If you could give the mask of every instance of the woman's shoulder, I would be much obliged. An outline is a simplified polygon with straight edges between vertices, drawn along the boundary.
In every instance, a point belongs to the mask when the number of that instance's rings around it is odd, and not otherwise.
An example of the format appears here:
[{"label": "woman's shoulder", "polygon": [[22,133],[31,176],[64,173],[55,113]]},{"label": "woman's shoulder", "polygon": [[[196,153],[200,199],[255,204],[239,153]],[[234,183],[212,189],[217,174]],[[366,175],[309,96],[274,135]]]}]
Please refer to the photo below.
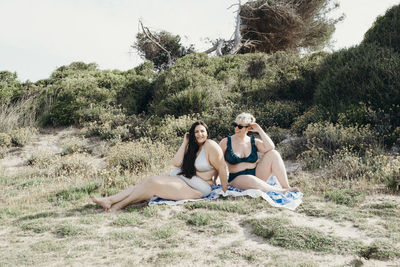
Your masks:
[{"label": "woman's shoulder", "polygon": [[210,139],[207,139],[207,140],[204,145],[204,148],[210,150],[217,150],[215,149],[219,150],[220,148],[219,144],[214,141]]},{"label": "woman's shoulder", "polygon": [[229,136],[224,138],[219,142],[220,146],[222,144],[226,144],[228,139],[228,137],[231,137]]}]

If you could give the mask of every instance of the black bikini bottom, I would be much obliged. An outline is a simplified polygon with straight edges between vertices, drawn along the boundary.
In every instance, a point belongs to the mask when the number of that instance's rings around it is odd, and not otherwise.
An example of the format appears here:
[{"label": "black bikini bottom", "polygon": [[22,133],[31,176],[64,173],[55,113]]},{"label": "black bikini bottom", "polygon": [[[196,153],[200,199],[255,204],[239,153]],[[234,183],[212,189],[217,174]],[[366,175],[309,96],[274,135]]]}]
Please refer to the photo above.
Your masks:
[{"label": "black bikini bottom", "polygon": [[254,175],[255,177],[256,171],[255,167],[254,169],[246,169],[242,171],[234,173],[229,173],[228,183],[229,181],[229,183],[233,181],[237,176],[242,175]]}]

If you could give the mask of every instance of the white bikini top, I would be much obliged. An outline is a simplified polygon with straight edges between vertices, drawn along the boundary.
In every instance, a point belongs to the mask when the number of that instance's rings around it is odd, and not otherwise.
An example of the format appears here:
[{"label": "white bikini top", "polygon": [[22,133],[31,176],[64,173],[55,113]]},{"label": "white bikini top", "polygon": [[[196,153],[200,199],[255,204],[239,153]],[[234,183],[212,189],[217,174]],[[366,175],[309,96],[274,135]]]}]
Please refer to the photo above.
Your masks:
[{"label": "white bikini top", "polygon": [[210,171],[214,169],[210,164],[207,159],[206,156],[204,146],[203,146],[200,152],[195,161],[195,166],[196,170],[201,172]]}]

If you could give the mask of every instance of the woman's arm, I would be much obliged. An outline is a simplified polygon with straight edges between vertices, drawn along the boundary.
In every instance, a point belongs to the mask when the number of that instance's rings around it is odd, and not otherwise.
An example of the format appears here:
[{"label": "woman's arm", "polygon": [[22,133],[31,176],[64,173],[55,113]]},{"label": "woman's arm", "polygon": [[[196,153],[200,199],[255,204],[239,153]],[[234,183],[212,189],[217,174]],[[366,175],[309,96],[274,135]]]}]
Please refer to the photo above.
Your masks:
[{"label": "woman's arm", "polygon": [[215,142],[211,140],[207,140],[208,145],[205,147],[206,151],[209,156],[208,158],[211,165],[215,168],[218,173],[223,191],[226,192],[228,188],[228,178],[227,167],[225,163],[223,152],[220,146]]},{"label": "woman's arm", "polygon": [[172,160],[172,165],[176,167],[181,168],[182,166],[184,155],[186,151],[188,145],[189,133],[185,133],[183,142],[178,150],[175,154]]},{"label": "woman's arm", "polygon": [[275,145],[272,140],[257,123],[252,123],[250,124],[250,128],[249,130],[253,132],[257,132],[260,135],[261,139],[262,140],[256,139],[256,144],[257,148],[260,153],[265,153],[275,149]]}]

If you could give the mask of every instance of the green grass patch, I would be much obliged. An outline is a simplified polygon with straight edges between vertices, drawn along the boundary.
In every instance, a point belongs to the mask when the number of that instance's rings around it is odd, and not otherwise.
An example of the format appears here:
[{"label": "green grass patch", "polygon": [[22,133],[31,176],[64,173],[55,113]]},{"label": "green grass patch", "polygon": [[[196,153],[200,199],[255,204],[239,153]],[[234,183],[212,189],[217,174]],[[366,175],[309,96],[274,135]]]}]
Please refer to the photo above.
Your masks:
[{"label": "green grass patch", "polygon": [[111,224],[117,226],[134,226],[143,224],[144,221],[143,220],[141,216],[137,213],[124,213],[120,215],[119,215],[117,219],[112,222]]},{"label": "green grass patch", "polygon": [[208,213],[197,212],[195,213],[190,214],[186,221],[189,225],[200,226],[205,226],[210,224],[214,218],[215,217]]},{"label": "green grass patch", "polygon": [[351,207],[353,207],[365,200],[365,193],[363,192],[350,189],[334,189],[336,190],[332,190],[325,192],[325,199],[333,202],[337,204],[345,205]]},{"label": "green grass patch", "polygon": [[62,238],[66,237],[70,237],[84,235],[88,235],[88,230],[82,227],[75,225],[71,223],[68,223],[64,224],[57,226],[54,232],[58,237]]},{"label": "green grass patch", "polygon": [[153,229],[152,233],[153,239],[157,240],[166,239],[167,239],[174,236],[177,233],[176,226],[170,225],[166,225]]},{"label": "green grass patch", "polygon": [[38,221],[34,221],[22,224],[20,226],[22,230],[26,231],[26,230],[35,232],[36,233],[42,233],[47,232],[51,230],[51,226],[47,222],[40,220],[36,220]]},{"label": "green grass patch", "polygon": [[291,224],[289,220],[282,218],[278,218],[251,219],[246,221],[253,227],[253,233],[259,236],[266,238],[271,245],[282,247],[289,249],[306,250],[311,250],[319,252],[327,252],[340,253],[342,254],[354,252],[360,247],[360,244],[354,241],[347,240],[345,241],[337,237],[335,237],[309,227],[301,227]]},{"label": "green grass patch", "polygon": [[166,250],[163,251],[158,253],[154,256],[151,256],[151,257],[147,259],[147,263],[152,263],[159,266],[164,266],[168,264],[174,264],[174,265],[179,262],[179,260],[185,257],[187,255],[186,254],[180,251]]},{"label": "green grass patch", "polygon": [[396,203],[390,202],[382,202],[380,203],[371,203],[363,206],[362,209],[380,217],[394,217],[399,218],[400,216],[400,205]]},{"label": "green grass patch", "polygon": [[61,191],[57,193],[53,196],[49,198],[49,201],[54,203],[56,205],[62,205],[66,202],[72,202],[77,201],[83,198],[87,198],[90,194],[94,193],[100,187],[96,184],[88,184],[81,187],[72,187]]},{"label": "green grass patch", "polygon": [[369,260],[369,259],[384,260],[388,260],[396,258],[400,258],[400,250],[390,243],[381,241],[377,241],[379,242],[375,242],[368,246],[363,247],[359,252],[360,256]]},{"label": "green grass patch", "polygon": [[61,250],[65,248],[65,246],[63,243],[53,240],[41,240],[37,242],[34,242],[36,243],[30,245],[30,247],[33,251],[38,252],[47,253],[52,252],[56,252]]},{"label": "green grass patch", "polygon": [[34,214],[30,215],[27,215],[20,218],[19,221],[30,220],[38,219],[43,218],[54,218],[59,216],[58,213],[52,212],[41,212],[39,213]]},{"label": "green grass patch", "polygon": [[206,201],[200,201],[196,202],[193,202],[185,203],[184,207],[190,210],[199,209],[217,210],[220,211],[233,212],[242,214],[246,214],[249,212],[244,205],[242,205],[238,203],[229,202],[225,201],[214,202]]}]

